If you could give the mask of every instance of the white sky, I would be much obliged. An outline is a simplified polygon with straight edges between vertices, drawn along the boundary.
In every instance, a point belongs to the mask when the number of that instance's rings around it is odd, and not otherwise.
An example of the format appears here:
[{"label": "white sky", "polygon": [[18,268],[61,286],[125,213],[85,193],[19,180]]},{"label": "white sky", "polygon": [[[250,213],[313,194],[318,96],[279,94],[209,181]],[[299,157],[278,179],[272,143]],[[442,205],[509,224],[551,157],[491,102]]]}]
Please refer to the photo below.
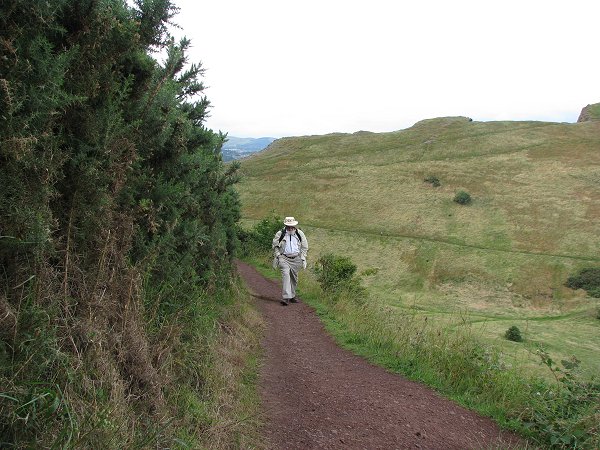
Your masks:
[{"label": "white sky", "polygon": [[600,42],[599,38],[600,0],[419,0],[301,0],[173,0],[182,9],[175,20],[183,29],[175,32],[176,36],[184,35],[192,40],[191,62],[201,62],[206,71],[203,81],[208,88],[205,93],[213,105],[206,127],[238,137],[291,136],[365,130],[379,132],[403,129],[422,119],[460,114],[478,120],[543,120],[575,123],[582,107],[600,101]]}]

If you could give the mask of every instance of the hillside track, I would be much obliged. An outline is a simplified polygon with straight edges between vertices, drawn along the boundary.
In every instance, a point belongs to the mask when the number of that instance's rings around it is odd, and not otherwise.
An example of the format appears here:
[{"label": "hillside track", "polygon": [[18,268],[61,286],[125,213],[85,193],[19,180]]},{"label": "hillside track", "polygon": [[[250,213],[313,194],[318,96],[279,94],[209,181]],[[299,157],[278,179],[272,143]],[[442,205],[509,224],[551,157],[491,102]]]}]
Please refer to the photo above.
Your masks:
[{"label": "hillside track", "polygon": [[378,231],[366,229],[354,229],[339,227],[334,228],[325,226],[306,223],[306,227],[314,228],[329,231],[364,234],[379,237],[387,237],[393,239],[403,239],[428,242],[483,251],[504,253],[507,254],[516,254],[540,257],[560,258],[596,262],[600,262],[600,257],[583,255],[557,254],[553,253],[537,252],[522,250],[503,249],[469,244],[414,234],[403,234],[385,231]]},{"label": "hillside track", "polygon": [[278,283],[266,279],[250,266],[242,262],[237,262],[237,269],[256,301],[267,325],[263,341],[264,357],[259,376],[259,389],[266,421],[262,431],[268,448],[276,449],[486,449],[526,448],[526,443],[513,434],[502,430],[492,421],[449,401],[425,386],[388,372],[337,346],[324,329],[313,309],[301,302],[284,307],[279,304],[281,289]]}]

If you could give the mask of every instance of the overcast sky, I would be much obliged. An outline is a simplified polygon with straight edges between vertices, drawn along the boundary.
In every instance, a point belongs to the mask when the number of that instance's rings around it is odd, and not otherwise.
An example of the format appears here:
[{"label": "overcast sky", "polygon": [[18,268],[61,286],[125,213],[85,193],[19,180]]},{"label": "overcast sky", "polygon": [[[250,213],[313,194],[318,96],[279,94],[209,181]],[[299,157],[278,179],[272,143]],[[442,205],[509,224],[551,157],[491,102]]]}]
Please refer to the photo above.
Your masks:
[{"label": "overcast sky", "polygon": [[277,137],[365,130],[379,132],[404,129],[423,119],[444,116],[467,116],[477,120],[542,120],[575,123],[582,107],[600,101],[600,42],[599,38],[600,0],[509,0],[497,1],[473,0],[301,0],[173,0],[182,10],[174,20],[182,27],[175,35],[185,35],[192,40],[191,61],[202,63],[206,71],[203,81],[212,107],[206,126],[239,137]]}]

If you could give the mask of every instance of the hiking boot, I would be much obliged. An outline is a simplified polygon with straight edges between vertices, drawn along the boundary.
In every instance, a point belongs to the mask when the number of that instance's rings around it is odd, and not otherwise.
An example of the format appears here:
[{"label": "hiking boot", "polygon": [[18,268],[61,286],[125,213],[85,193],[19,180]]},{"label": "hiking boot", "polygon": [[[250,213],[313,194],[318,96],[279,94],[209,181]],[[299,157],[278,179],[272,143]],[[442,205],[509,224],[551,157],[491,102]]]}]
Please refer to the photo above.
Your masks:
[{"label": "hiking boot", "polygon": [[298,301],[296,297],[292,298],[290,300],[291,303],[298,303]]},{"label": "hiking boot", "polygon": [[283,298],[280,302],[281,305],[284,306],[288,306],[288,301],[284,299]]}]

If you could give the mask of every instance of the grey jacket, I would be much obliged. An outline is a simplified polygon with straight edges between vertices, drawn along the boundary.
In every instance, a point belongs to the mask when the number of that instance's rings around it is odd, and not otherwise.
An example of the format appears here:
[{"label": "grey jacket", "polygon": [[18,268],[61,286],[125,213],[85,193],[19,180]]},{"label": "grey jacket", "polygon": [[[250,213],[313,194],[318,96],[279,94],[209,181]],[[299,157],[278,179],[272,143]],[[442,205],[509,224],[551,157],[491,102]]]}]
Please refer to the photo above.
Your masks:
[{"label": "grey jacket", "polygon": [[[279,230],[275,235],[272,244],[274,258],[273,263],[273,267],[276,268],[278,267],[277,262],[279,256],[284,253],[284,251],[287,239],[287,234],[279,243],[279,239],[282,233],[282,230]],[[309,248],[307,239],[305,235],[301,229],[296,229],[301,238],[300,249],[300,254],[302,261],[306,261],[307,253]]]}]

